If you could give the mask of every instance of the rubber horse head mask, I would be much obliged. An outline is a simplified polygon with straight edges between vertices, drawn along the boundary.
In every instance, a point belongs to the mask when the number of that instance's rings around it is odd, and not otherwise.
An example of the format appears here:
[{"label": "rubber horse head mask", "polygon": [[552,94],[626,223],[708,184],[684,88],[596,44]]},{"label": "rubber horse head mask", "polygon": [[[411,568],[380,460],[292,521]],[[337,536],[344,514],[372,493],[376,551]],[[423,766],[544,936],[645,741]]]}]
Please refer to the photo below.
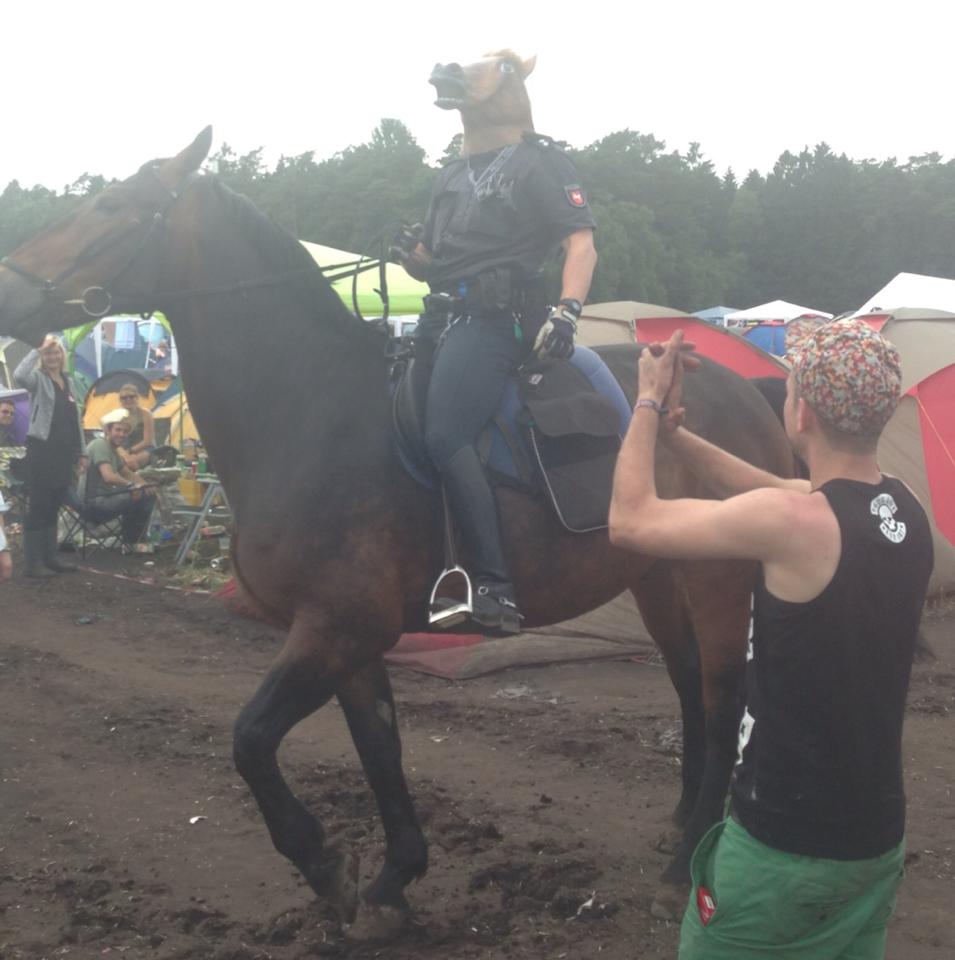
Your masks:
[{"label": "rubber horse head mask", "polygon": [[524,82],[536,64],[536,57],[523,60],[509,49],[489,54],[474,63],[464,66],[457,63],[436,64],[429,79],[437,91],[436,105],[443,109],[460,111],[463,125],[463,140],[462,151],[464,155],[486,152],[520,140],[523,132],[534,130],[530,102]]}]

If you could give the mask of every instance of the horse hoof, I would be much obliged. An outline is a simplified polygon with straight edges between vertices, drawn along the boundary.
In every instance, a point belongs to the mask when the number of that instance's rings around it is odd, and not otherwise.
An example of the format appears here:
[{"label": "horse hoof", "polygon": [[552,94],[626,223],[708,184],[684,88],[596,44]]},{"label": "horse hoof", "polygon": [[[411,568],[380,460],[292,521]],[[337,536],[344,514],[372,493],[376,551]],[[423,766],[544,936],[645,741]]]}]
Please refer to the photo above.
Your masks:
[{"label": "horse hoof", "polygon": [[663,920],[674,921],[681,919],[687,905],[690,889],[689,884],[677,884],[666,882],[662,882],[657,890],[650,908],[650,912],[653,917]]},{"label": "horse hoof", "polygon": [[408,921],[409,915],[408,910],[387,905],[370,904],[363,899],[359,899],[356,921],[346,930],[346,938],[353,941],[388,941],[394,939],[402,930]]},{"label": "horse hoof", "polygon": [[350,850],[334,846],[327,850],[320,881],[312,884],[314,891],[333,908],[341,924],[346,925],[354,920],[357,908],[359,895],[359,858]]}]

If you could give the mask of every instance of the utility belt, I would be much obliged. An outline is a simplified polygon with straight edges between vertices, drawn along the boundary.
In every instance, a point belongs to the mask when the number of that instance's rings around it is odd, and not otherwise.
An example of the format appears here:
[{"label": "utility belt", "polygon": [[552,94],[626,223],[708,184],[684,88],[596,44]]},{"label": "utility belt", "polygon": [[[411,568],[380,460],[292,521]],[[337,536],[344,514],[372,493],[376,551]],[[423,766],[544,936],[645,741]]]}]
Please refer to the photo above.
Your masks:
[{"label": "utility belt", "polygon": [[445,289],[436,291],[424,298],[424,316],[429,319],[447,316],[449,322],[462,316],[477,316],[489,314],[515,314],[521,317],[532,316],[545,311],[546,305],[542,283],[537,277],[529,282],[523,278],[516,278],[511,268],[499,267],[484,271],[476,277],[465,279],[449,284]]}]

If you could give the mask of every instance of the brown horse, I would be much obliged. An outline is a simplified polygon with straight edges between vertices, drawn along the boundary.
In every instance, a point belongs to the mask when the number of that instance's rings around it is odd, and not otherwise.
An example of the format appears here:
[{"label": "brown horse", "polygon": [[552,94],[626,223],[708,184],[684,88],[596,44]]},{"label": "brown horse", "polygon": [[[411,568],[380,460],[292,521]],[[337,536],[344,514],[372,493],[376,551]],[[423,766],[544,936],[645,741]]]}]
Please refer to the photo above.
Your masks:
[{"label": "brown horse", "polygon": [[[438,500],[407,477],[394,452],[382,335],[350,315],[300,244],[212,177],[196,174],[212,142],[209,128],[175,158],[150,162],[124,182],[113,184],[17,250],[0,266],[0,331],[37,344],[47,330],[81,321],[87,312],[164,310],[174,328],[193,414],[226,489],[236,519],[235,570],[247,595],[290,627],[286,645],[235,725],[234,760],[259,805],[276,848],[296,865],[318,895],[330,899],[347,921],[360,909],[367,929],[380,936],[406,916],[405,886],[427,870],[427,848],[403,774],[394,702],[382,657],[404,630],[423,629],[429,587],[442,562]],[[581,614],[630,588],[663,655],[680,698],[684,728],[683,792],[675,816],[686,837],[660,888],[685,896],[689,852],[706,827],[720,817],[735,754],[738,694],[754,569],[744,563],[665,563],[615,550],[604,533],[568,535],[541,501],[509,488],[497,491],[509,557],[528,625],[552,623]],[[327,842],[320,824],[292,793],[280,773],[276,752],[286,732],[337,696],[380,811],[386,838],[385,864],[376,879],[359,895],[355,857]],[[792,462],[788,444],[770,409],[748,382],[710,362],[685,385],[688,426],[765,469],[786,474]],[[658,483],[665,496],[706,496],[705,487],[661,452]],[[636,345],[601,351],[629,396],[635,396]]]}]

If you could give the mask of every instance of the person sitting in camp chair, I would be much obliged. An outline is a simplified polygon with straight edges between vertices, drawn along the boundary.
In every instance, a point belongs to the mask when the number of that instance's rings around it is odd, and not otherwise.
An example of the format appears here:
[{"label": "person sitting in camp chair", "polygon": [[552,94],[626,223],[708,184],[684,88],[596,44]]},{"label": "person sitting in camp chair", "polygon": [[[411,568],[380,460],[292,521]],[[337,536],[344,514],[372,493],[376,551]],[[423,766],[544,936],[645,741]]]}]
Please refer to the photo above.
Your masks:
[{"label": "person sitting in camp chair", "polygon": [[123,540],[127,546],[132,546],[142,538],[150,519],[155,501],[153,489],[139,474],[129,468],[121,452],[129,437],[130,425],[125,411],[121,410],[103,417],[106,436],[92,440],[87,448],[88,468],[79,483],[79,507],[84,518],[95,523],[104,523],[117,517],[121,518]]},{"label": "person sitting in camp chair", "polygon": [[118,394],[122,406],[119,410],[127,414],[129,429],[129,436],[124,446],[120,448],[120,453],[129,469],[136,471],[150,464],[155,445],[155,428],[153,414],[140,406],[140,393],[135,385],[128,383],[121,387]]}]

